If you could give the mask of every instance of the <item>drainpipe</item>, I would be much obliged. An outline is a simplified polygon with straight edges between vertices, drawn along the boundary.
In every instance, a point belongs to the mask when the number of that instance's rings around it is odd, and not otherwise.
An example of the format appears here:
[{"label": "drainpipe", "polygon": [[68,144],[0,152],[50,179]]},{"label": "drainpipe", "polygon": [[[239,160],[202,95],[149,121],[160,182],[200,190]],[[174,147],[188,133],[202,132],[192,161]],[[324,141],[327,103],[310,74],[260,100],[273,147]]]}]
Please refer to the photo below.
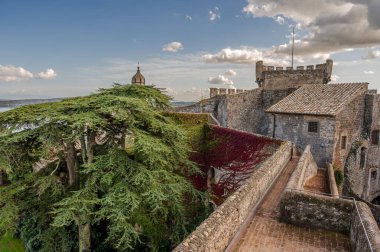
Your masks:
[{"label": "drainpipe", "polygon": [[271,114],[273,115],[273,132],[272,137],[275,138],[275,134],[276,124],[276,115],[275,114]]}]

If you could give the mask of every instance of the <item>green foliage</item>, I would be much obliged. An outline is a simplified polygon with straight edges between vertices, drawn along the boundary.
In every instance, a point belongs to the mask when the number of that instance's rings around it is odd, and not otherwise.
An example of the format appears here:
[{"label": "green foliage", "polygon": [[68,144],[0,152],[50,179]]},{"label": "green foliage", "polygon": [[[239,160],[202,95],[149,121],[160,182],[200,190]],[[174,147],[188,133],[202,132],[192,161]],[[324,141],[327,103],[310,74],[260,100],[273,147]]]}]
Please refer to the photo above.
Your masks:
[{"label": "green foliage", "polygon": [[0,236],[0,251],[5,252],[25,252],[24,247],[21,241],[20,240],[13,237],[8,233],[7,233],[2,236]]},{"label": "green foliage", "polygon": [[[170,98],[153,87],[143,87],[135,85],[116,85],[110,89],[103,89],[89,96],[68,99],[55,103],[26,106],[0,114],[0,169],[6,172],[11,182],[0,194],[0,233],[8,231],[16,231],[29,251],[75,251],[86,242],[82,227],[86,225],[92,225],[93,250],[101,251],[101,248],[123,250],[132,250],[137,247],[152,250],[168,249],[181,240],[194,225],[193,217],[204,213],[191,211],[187,206],[193,204],[198,204],[204,201],[204,195],[194,189],[184,176],[200,171],[188,158],[189,150],[188,135],[173,119],[164,114],[162,110],[169,107]],[[71,156],[68,146],[77,146]],[[93,240],[101,236],[103,241]],[[74,177],[75,183],[69,183]],[[200,207],[199,211],[207,211]]]},{"label": "green foliage", "polygon": [[343,183],[343,174],[342,170],[337,167],[333,167],[334,171],[335,179],[338,187],[340,187]]}]

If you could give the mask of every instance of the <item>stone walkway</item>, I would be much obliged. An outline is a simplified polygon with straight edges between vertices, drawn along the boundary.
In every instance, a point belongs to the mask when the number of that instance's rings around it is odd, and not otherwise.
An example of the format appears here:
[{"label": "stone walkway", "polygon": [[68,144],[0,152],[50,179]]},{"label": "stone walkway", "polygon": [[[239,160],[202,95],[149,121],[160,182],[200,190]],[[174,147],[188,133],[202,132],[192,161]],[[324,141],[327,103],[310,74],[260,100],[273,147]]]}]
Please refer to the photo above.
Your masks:
[{"label": "stone walkway", "polygon": [[278,220],[279,212],[279,203],[281,195],[299,159],[295,157],[285,168],[283,172],[269,193],[265,197],[256,214],[234,250],[232,251],[239,252],[254,252],[288,251],[295,252],[302,251],[309,252],[313,251],[317,252],[324,251],[350,251],[349,237],[342,234],[315,228],[305,228],[279,222]]},{"label": "stone walkway", "polygon": [[326,170],[324,169],[318,169],[317,175],[313,177],[306,182],[303,189],[315,192],[326,193],[330,193],[330,190],[326,173]]}]

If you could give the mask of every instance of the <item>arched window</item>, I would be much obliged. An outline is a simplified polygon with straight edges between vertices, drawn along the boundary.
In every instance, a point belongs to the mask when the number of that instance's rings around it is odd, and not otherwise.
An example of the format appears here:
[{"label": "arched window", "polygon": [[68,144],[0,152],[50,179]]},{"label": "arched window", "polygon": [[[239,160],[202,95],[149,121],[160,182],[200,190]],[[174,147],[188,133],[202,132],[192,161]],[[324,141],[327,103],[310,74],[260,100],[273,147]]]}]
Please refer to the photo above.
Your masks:
[{"label": "arched window", "polygon": [[365,164],[366,154],[366,150],[368,150],[364,147],[362,147],[360,153],[360,168],[363,169]]}]

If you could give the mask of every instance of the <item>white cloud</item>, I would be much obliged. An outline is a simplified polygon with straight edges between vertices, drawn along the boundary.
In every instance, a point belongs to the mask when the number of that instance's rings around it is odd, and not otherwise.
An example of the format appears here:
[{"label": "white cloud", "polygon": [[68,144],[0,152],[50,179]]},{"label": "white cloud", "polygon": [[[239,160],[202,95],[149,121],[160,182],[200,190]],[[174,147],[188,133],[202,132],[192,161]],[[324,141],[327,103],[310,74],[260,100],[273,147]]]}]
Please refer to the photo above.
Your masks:
[{"label": "white cloud", "polygon": [[40,79],[51,80],[51,79],[55,79],[57,75],[55,71],[53,69],[49,68],[44,72],[40,72],[36,74],[36,78]]},{"label": "white cloud", "polygon": [[187,15],[185,17],[186,20],[192,21],[193,18],[191,17],[193,16]]},{"label": "white cloud", "polygon": [[45,71],[46,72],[42,72],[35,74],[34,74],[30,71],[23,68],[24,67],[19,67],[12,65],[0,65],[0,80],[7,81],[5,82],[21,81],[25,81],[35,79],[53,79],[57,76],[54,70],[50,68]]},{"label": "white cloud", "polygon": [[[347,48],[362,48],[380,44],[380,13],[380,1],[376,0],[271,0],[248,0],[248,4],[243,8],[243,12],[251,15],[255,17],[266,17],[277,18],[279,15],[292,21],[303,29],[302,33],[305,34],[296,45],[296,51],[298,55],[328,54],[342,51]],[[275,54],[291,54],[291,44],[290,41],[286,44],[275,48]]]},{"label": "white cloud", "polygon": [[21,67],[17,67],[13,65],[0,65],[0,80],[3,80],[7,82],[15,81],[28,80],[33,79],[34,75],[29,71]]},{"label": "white cloud", "polygon": [[210,77],[208,78],[208,82],[211,84],[216,84],[233,85],[234,83],[234,82],[226,77],[222,75],[219,75],[215,77]]},{"label": "white cloud", "polygon": [[371,74],[375,74],[375,72],[373,71],[364,71],[364,74],[371,75]]},{"label": "white cloud", "polygon": [[233,69],[228,69],[224,74],[224,75],[231,76],[235,76],[237,74],[236,71],[232,70]]},{"label": "white cloud", "polygon": [[275,55],[272,49],[263,50],[261,51],[255,48],[249,47],[242,47],[238,49],[225,48],[214,54],[209,53],[202,56],[204,62],[209,63],[222,63],[245,64],[252,64],[259,60],[263,60],[264,58],[266,64],[283,65],[287,65],[289,61],[287,55],[280,55],[279,57]]},{"label": "white cloud", "polygon": [[213,10],[209,10],[209,19],[210,21],[214,21],[218,19],[220,19],[220,14],[219,9],[218,7],[214,7],[214,9]]},{"label": "white cloud", "polygon": [[364,59],[374,59],[378,57],[380,57],[380,51],[375,51],[371,49],[368,49],[367,53],[365,53],[367,54],[361,57]]},{"label": "white cloud", "polygon": [[181,42],[173,42],[169,43],[163,46],[162,50],[168,52],[178,52],[179,50],[183,50],[184,48]]},{"label": "white cloud", "polygon": [[257,60],[261,60],[263,57],[263,53],[260,51],[256,49],[252,48],[247,48],[237,49],[225,48],[215,54],[206,54],[202,56],[203,60],[207,63],[236,63],[243,64],[256,62]]},{"label": "white cloud", "polygon": [[340,79],[340,76],[337,75],[335,74],[331,76],[331,81],[336,82]]},{"label": "white cloud", "polygon": [[281,25],[284,25],[285,23],[285,19],[281,16],[276,16],[278,17],[274,17],[275,22],[276,22]]}]

